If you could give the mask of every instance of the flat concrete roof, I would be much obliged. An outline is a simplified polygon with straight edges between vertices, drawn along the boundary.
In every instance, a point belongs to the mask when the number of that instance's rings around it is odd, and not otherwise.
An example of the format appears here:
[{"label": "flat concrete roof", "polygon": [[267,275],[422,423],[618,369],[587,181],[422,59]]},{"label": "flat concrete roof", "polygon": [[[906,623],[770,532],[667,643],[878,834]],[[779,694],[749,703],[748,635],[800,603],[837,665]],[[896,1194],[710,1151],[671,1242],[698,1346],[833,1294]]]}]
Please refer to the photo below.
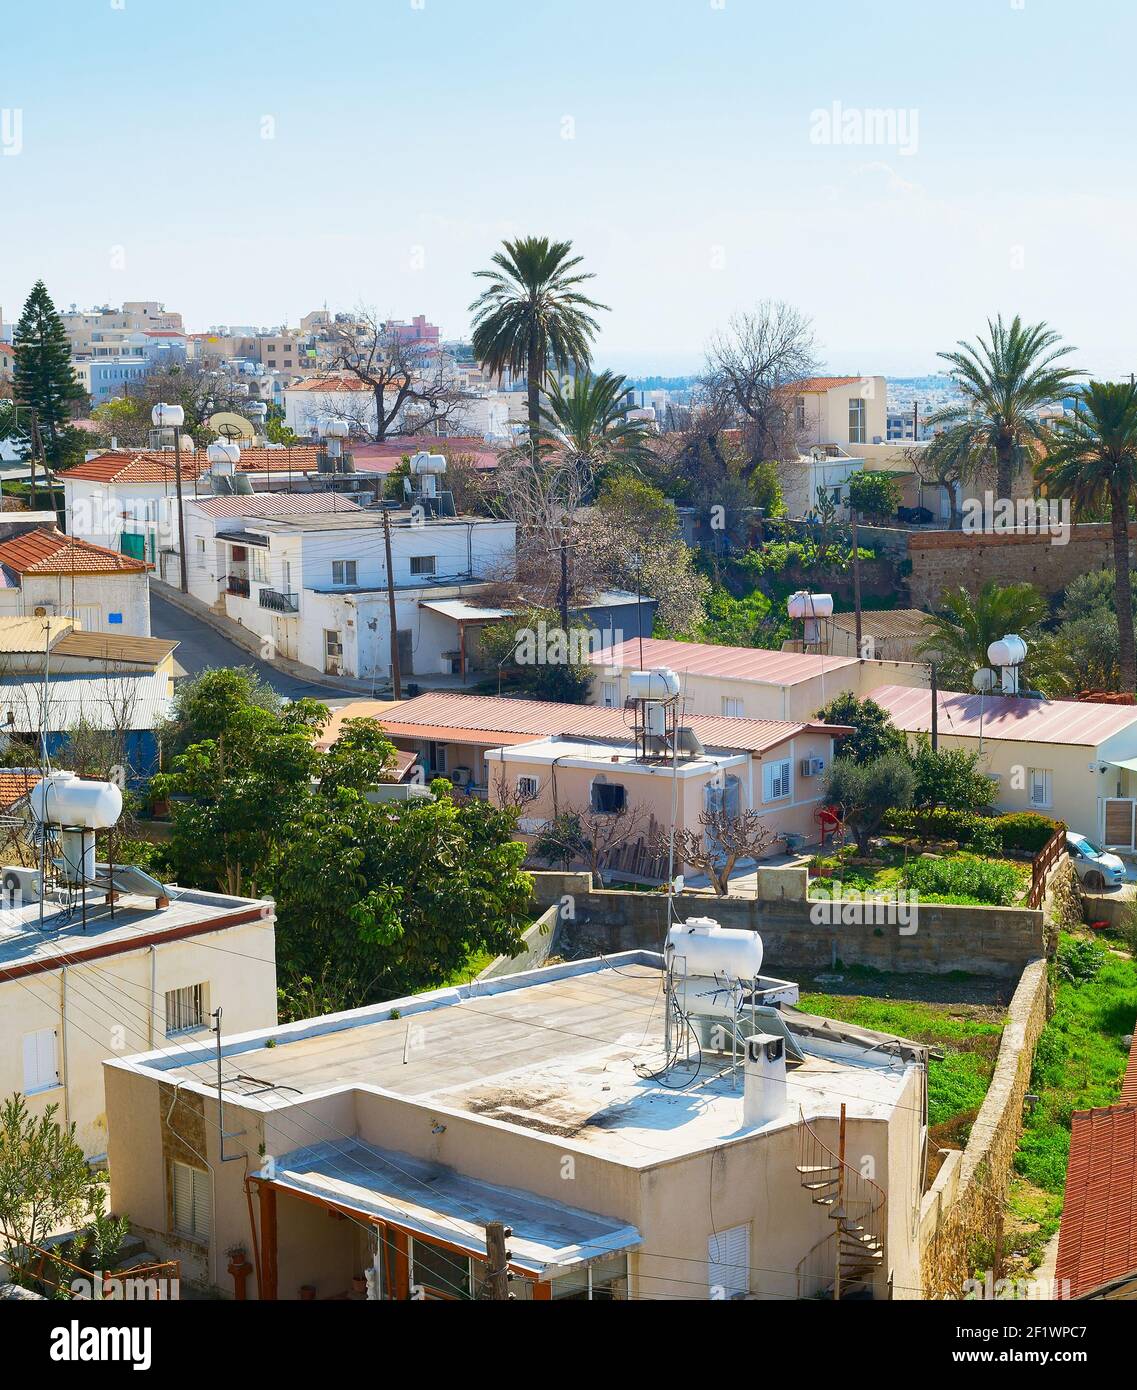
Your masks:
[{"label": "flat concrete roof", "polygon": [[[279,1112],[324,1093],[346,1088],[372,1088],[589,1150],[620,1164],[640,1168],[798,1122],[799,1106],[807,1117],[836,1115],[842,1102],[852,1118],[888,1119],[904,1091],[910,1064],[870,1042],[834,1038],[796,1037],[807,1058],[788,1072],[785,1112],[767,1125],[747,1127],[742,1122],[742,1079],[721,1056],[706,1057],[697,1076],[672,1070],[665,1083],[652,1077],[663,1061],[662,958],[634,951],[614,958],[567,963],[224,1040],[225,1090],[250,1107]],[[189,1070],[211,1059],[211,1049],[190,1045],[181,1054],[151,1053],[120,1062],[206,1086],[204,1071]]]},{"label": "flat concrete roof", "polygon": [[35,902],[0,908],[0,981],[81,962],[86,952],[101,957],[135,949],[156,937],[195,934],[196,930],[256,919],[267,907],[262,901],[169,886],[169,907],[156,908],[154,899],[123,894],[114,905],[113,919],[101,891],[89,888],[85,928],[78,898],[71,907],[51,899],[43,903],[43,932],[40,928],[40,904]]}]

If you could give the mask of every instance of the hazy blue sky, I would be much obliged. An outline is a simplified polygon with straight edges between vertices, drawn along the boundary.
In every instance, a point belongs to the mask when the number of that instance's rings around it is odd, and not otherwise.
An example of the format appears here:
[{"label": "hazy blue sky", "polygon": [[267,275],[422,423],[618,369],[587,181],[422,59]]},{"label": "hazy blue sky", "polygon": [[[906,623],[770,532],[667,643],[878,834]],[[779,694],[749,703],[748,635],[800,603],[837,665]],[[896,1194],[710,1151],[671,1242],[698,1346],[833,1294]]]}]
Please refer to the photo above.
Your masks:
[{"label": "hazy blue sky", "polygon": [[[899,373],[935,368],[935,351],[975,332],[994,311],[1046,318],[1081,349],[1079,363],[1101,374],[1135,370],[1133,264],[1136,7],[1124,0],[818,0],[273,0],[0,0],[0,304],[10,320],[38,275],[61,306],[154,297],[185,313],[187,326],[291,320],[326,301],[334,309],[365,303],[400,318],[424,311],[451,336],[466,334],[476,269],[504,235],[538,232],[571,238],[596,273],[595,294],[610,306],[596,358],[629,370],[697,368],[708,336],[735,311],[766,295],[792,300],[812,315],[831,369]],[[896,127],[872,144],[822,139],[835,102],[853,122],[867,109],[894,112]]]}]

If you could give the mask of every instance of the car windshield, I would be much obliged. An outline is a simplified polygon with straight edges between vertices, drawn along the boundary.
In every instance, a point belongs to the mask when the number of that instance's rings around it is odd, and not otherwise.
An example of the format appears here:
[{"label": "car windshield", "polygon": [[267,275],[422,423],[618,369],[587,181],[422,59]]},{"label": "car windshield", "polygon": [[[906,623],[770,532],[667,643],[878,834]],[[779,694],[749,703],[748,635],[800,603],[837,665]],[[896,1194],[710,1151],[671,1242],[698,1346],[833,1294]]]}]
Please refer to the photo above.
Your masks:
[{"label": "car windshield", "polygon": [[1092,857],[1100,857],[1102,853],[1101,849],[1084,837],[1080,836],[1071,836],[1070,841],[1076,849]]}]

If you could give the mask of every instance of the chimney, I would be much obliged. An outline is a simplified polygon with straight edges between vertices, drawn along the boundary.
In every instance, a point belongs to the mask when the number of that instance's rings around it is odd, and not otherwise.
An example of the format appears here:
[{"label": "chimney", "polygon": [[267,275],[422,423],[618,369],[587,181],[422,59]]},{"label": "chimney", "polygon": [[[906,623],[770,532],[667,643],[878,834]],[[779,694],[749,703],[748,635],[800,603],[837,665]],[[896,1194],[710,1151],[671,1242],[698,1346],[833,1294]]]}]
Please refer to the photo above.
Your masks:
[{"label": "chimney", "polygon": [[757,1034],[745,1039],[743,1122],[745,1126],[760,1126],[778,1118],[787,1110],[785,1040],[781,1035]]}]

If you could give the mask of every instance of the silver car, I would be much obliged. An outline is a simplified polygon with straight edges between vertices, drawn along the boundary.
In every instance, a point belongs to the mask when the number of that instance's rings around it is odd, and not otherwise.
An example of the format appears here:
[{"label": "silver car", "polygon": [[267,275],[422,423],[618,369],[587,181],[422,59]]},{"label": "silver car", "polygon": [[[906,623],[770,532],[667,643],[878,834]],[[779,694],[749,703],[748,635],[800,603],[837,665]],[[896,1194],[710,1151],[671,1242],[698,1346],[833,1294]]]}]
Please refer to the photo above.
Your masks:
[{"label": "silver car", "polygon": [[1087,838],[1075,832],[1067,831],[1067,846],[1069,857],[1084,887],[1092,892],[1123,883],[1127,877],[1125,864],[1119,856],[1103,851]]}]

